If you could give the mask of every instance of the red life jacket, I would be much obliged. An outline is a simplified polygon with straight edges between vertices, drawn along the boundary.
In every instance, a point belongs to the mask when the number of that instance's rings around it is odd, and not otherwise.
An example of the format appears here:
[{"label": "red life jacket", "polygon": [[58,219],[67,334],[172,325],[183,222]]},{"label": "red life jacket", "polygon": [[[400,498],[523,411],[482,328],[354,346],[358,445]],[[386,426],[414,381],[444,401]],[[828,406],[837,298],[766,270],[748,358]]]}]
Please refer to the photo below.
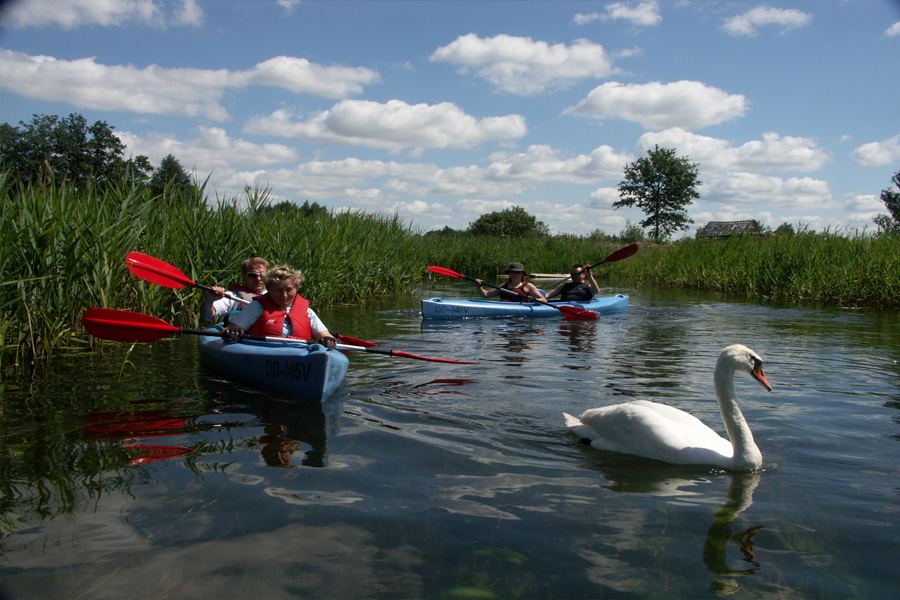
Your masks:
[{"label": "red life jacket", "polygon": [[523,287],[510,288],[506,286],[509,284],[505,284],[500,287],[504,289],[522,296],[520,299],[514,298],[509,294],[501,293],[501,300],[508,302],[524,302],[529,300],[530,296],[527,291],[524,290]]},{"label": "red life jacket", "polygon": [[307,312],[310,303],[298,294],[293,301],[290,313],[286,312],[283,307],[278,306],[266,295],[256,296],[255,301],[260,302],[264,309],[263,314],[252,324],[247,333],[255,335],[279,337],[283,336],[283,322],[286,315],[292,324],[293,328],[292,338],[307,340],[312,337],[311,324]]}]

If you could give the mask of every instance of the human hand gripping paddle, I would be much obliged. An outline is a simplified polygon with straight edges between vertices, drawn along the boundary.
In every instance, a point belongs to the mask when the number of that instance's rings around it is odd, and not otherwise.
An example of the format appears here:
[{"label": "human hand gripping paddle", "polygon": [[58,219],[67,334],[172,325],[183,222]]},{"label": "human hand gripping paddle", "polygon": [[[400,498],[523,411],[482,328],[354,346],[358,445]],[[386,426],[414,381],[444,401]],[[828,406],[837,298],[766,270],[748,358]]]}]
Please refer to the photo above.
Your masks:
[{"label": "human hand gripping paddle", "polygon": [[[112,309],[92,308],[84,312],[82,320],[84,327],[92,335],[105,340],[128,342],[152,342],[164,338],[173,333],[228,338],[228,333],[205,330],[186,329],[174,326],[160,319],[144,314]],[[334,349],[346,351],[373,353],[433,362],[457,364],[478,364],[478,361],[460,361],[428,357],[390,349],[382,349],[357,345],[336,344]],[[241,339],[260,341],[305,344],[304,340],[282,337],[260,336],[244,334]]]},{"label": "human hand gripping paddle", "polygon": [[[595,320],[599,317],[598,313],[591,311],[571,306],[559,306],[544,302],[538,303],[560,311],[566,319],[577,320]],[[478,280],[463,275],[455,271],[443,267],[435,266],[429,266],[428,270],[435,273],[456,278],[459,278],[478,283]],[[505,293],[517,299],[521,299],[520,295],[504,288],[485,283],[481,284],[500,290],[501,294]]]},{"label": "human hand gripping paddle", "polygon": [[[213,293],[217,293],[210,287],[198,283],[190,279],[181,271],[172,265],[154,257],[138,252],[129,252],[126,257],[126,263],[132,274],[146,281],[170,288],[177,289],[187,286],[192,286]],[[338,338],[343,342],[364,347],[375,347],[377,343],[337,334]],[[227,291],[223,294],[228,298],[247,306],[251,301]]]},{"label": "human hand gripping paddle", "polygon": [[[584,271],[591,270],[600,265],[605,263],[618,261],[631,256],[638,251],[639,246],[635,243],[624,247],[614,252],[601,261],[587,267]],[[571,279],[571,275],[570,275],[546,287],[551,290],[552,290],[561,284]]]}]

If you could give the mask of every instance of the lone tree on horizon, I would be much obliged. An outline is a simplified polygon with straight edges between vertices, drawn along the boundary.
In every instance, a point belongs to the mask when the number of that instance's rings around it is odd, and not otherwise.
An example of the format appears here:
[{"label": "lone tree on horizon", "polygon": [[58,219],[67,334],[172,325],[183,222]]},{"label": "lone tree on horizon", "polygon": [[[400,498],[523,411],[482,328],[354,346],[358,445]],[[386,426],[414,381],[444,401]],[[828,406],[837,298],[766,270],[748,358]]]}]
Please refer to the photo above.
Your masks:
[{"label": "lone tree on horizon", "polygon": [[650,237],[658,242],[669,238],[674,231],[686,230],[693,221],[688,217],[686,209],[699,194],[696,189],[701,183],[698,179],[698,165],[692,162],[686,157],[675,157],[675,149],[661,148],[657,145],[653,150],[648,150],[647,157],[640,158],[626,166],[624,173],[626,179],[618,185],[620,199],[611,205],[615,208],[638,206],[648,217],[638,223],[641,227],[650,230]]}]

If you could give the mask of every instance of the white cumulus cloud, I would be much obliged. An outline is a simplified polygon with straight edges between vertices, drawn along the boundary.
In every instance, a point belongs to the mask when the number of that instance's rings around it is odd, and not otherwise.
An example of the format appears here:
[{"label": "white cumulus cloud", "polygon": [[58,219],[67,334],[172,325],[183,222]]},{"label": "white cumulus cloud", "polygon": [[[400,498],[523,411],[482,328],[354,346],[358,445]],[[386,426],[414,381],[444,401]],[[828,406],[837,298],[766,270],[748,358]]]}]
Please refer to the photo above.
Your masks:
[{"label": "white cumulus cloud", "polygon": [[729,34],[736,36],[757,36],[759,27],[766,26],[776,26],[781,28],[783,32],[805,26],[811,22],[812,15],[796,9],[780,9],[767,6],[758,6],[740,15],[725,19],[723,27]]},{"label": "white cumulus cloud", "polygon": [[856,194],[850,193],[845,195],[844,200],[844,208],[848,213],[849,219],[853,222],[867,222],[871,225],[874,217],[885,212],[885,206],[878,195],[870,194]]},{"label": "white cumulus cloud", "polygon": [[691,161],[700,164],[701,173],[714,171],[723,172],[739,170],[782,171],[815,171],[823,167],[831,158],[827,153],[820,149],[812,139],[792,136],[782,136],[773,132],[765,133],[762,140],[752,140],[739,146],[733,146],[726,140],[695,134],[679,128],[674,128],[663,131],[644,133],[636,146],[644,152],[657,146],[676,149],[676,154],[688,156]]},{"label": "white cumulus cloud", "polygon": [[682,81],[668,83],[624,84],[617,82],[608,82],[595,88],[575,106],[569,108],[564,112],[592,117],[599,120],[615,118],[636,122],[648,129],[655,128],[678,127],[693,129],[717,124],[746,114],[747,102],[743,95],[729,93],[696,81]]},{"label": "white cumulus cloud", "polygon": [[617,153],[610,146],[604,145],[597,147],[588,154],[580,154],[572,156],[561,156],[560,151],[546,145],[532,145],[524,152],[499,151],[490,155],[487,169],[499,177],[538,182],[555,181],[571,183],[595,183],[604,179],[620,177],[626,164],[633,158],[629,155]]},{"label": "white cumulus cloud", "polygon": [[97,25],[109,27],[137,23],[155,27],[165,27],[169,25],[199,25],[203,23],[204,13],[195,0],[183,0],[179,2],[164,2],[156,0],[22,0],[10,4],[6,9],[4,24],[21,29],[27,28],[58,27],[66,29]]},{"label": "white cumulus cloud", "polygon": [[703,201],[707,202],[759,206],[777,206],[781,209],[813,208],[822,209],[839,207],[833,200],[828,182],[808,177],[794,177],[786,179],[747,172],[737,172],[720,174],[704,179],[702,188]]},{"label": "white cumulus cloud", "polygon": [[459,66],[459,73],[466,74],[471,70],[501,90],[517,95],[532,95],[554,87],[565,87],[579,80],[606,77],[616,72],[611,59],[602,46],[587,40],[576,40],[571,45],[559,44],[551,45],[546,42],[502,34],[491,38],[481,38],[474,34],[467,34],[434,51],[429,59],[433,62],[445,62]]},{"label": "white cumulus cloud", "polygon": [[112,66],[100,64],[92,57],[72,60],[62,60],[47,56],[33,56],[9,50],[0,50],[0,90],[25,98],[67,102],[80,108],[98,110],[114,110],[148,114],[177,114],[191,116],[204,115],[213,120],[225,120],[228,112],[219,104],[223,91],[228,85],[228,72],[224,70],[169,69],[151,65],[142,69],[132,65]]},{"label": "white cumulus cloud", "polygon": [[301,58],[279,57],[265,61],[246,71],[231,71],[224,69],[165,68],[155,65],[140,68],[132,65],[106,65],[98,63],[94,57],[71,60],[61,60],[50,56],[32,55],[9,50],[0,50],[0,90],[25,98],[66,102],[83,109],[124,111],[145,114],[162,114],[201,117],[216,121],[228,120],[229,115],[220,102],[225,90],[253,85],[266,85],[280,87],[296,92],[337,99],[361,91],[363,85],[380,81],[378,73],[365,68],[329,67],[315,64]]},{"label": "white cumulus cloud", "polygon": [[893,37],[900,35],[900,21],[895,23],[885,31],[885,35]]},{"label": "white cumulus cloud", "polygon": [[654,26],[659,24],[662,20],[659,10],[659,4],[655,1],[643,2],[634,7],[622,2],[615,2],[605,6],[605,12],[595,12],[587,14],[576,14],[573,19],[576,24],[583,25],[598,20],[609,21],[622,20],[631,22],[634,26]]},{"label": "white cumulus cloud", "polygon": [[524,117],[516,114],[478,119],[465,113],[453,103],[443,102],[435,105],[421,104],[411,105],[399,100],[391,100],[385,103],[344,99],[329,110],[318,112],[305,120],[296,120],[288,110],[279,110],[269,115],[250,118],[243,129],[247,133],[275,135],[313,142],[324,142],[341,145],[359,145],[396,150],[407,148],[471,148],[486,142],[511,140],[523,137],[527,132]]},{"label": "white cumulus cloud", "polygon": [[304,58],[284,56],[278,56],[260,63],[246,71],[234,73],[234,83],[241,85],[266,85],[283,88],[299,94],[310,94],[322,97],[336,99],[361,93],[365,84],[380,83],[380,77],[377,72],[364,67],[326,66],[314,63]]},{"label": "white cumulus cloud", "polygon": [[860,146],[853,151],[853,158],[860,164],[866,166],[882,166],[900,160],[900,134],[882,141],[868,143]]},{"label": "white cumulus cloud", "polygon": [[152,133],[144,135],[137,135],[130,132],[115,132],[126,147],[125,156],[147,155],[152,164],[158,164],[162,158],[169,154],[176,156],[183,167],[189,170],[195,169],[204,176],[217,169],[224,169],[236,164],[248,166],[261,166],[295,162],[300,157],[296,149],[280,144],[269,143],[258,144],[229,136],[225,130],[217,127],[198,127],[196,137],[182,140],[170,134],[160,133]]}]

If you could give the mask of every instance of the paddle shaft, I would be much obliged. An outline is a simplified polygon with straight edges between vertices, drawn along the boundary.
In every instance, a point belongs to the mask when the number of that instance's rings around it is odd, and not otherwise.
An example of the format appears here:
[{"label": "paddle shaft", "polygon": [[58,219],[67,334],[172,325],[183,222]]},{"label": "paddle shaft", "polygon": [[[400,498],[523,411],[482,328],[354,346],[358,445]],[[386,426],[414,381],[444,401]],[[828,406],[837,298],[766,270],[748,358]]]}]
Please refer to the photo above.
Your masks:
[{"label": "paddle shaft", "polygon": [[[465,361],[459,361],[422,356],[391,349],[384,349],[346,344],[337,343],[333,346],[336,350],[371,353],[409,358],[426,361],[459,364],[478,364],[477,362]],[[294,338],[271,336],[262,336],[247,334],[243,334],[240,338],[252,341],[277,342],[310,345],[307,342]],[[219,336],[225,339],[229,335],[223,332],[219,333],[203,330],[196,330],[179,328],[179,333]]]},{"label": "paddle shaft", "polygon": [[[564,307],[556,306],[545,300],[546,301],[533,300],[533,303],[541,305],[545,305],[557,310],[567,317],[574,318],[582,318],[590,316],[586,314],[582,315],[577,308],[571,307]],[[527,300],[523,300],[521,295],[506,288],[482,282],[480,285],[486,285],[491,288],[498,289],[502,294],[505,293],[509,296],[515,298],[520,302],[524,303]],[[479,281],[464,276],[460,276],[465,279],[468,279],[477,283]],[[595,318],[596,318],[596,315],[591,315]],[[590,311],[583,311],[586,313]]]},{"label": "paddle shaft", "polygon": [[[86,311],[81,320],[90,334],[103,339],[126,342],[153,342],[174,333],[218,337],[225,339],[230,337],[228,333],[216,331],[191,329],[174,326],[160,319],[143,314],[111,309],[94,308]],[[401,351],[347,344],[336,344],[335,349],[339,350],[380,354],[426,361],[457,364],[478,364],[477,361],[459,361],[421,356]],[[251,341],[280,342],[307,346],[311,343],[295,338],[243,334],[242,339]]]},{"label": "paddle shaft", "polygon": [[[304,345],[308,346],[314,342],[309,342],[295,338],[272,336],[263,336],[244,333],[239,339],[243,340],[267,342],[287,343]],[[334,348],[338,350],[368,352],[393,356],[395,353],[401,356],[409,356],[405,353],[401,353],[388,349],[380,349],[354,345],[337,343]],[[182,334],[211,336],[226,339],[230,337],[228,333],[182,328],[178,328],[177,333]]]},{"label": "paddle shaft", "polygon": [[[628,257],[636,253],[638,249],[638,244],[632,244],[616,251],[609,255],[605,259],[587,267],[587,270],[591,270],[600,265],[609,262],[615,262]],[[554,283],[547,288],[554,289],[561,284],[571,279],[571,273],[570,275]]]},{"label": "paddle shaft", "polygon": [[[236,295],[227,289],[222,295],[225,297],[244,305],[248,305],[253,301]],[[192,286],[210,293],[218,295],[218,293],[210,287],[196,282],[194,282]]]},{"label": "paddle shaft", "polygon": [[[501,294],[506,294],[510,297],[513,297],[517,299],[521,302],[526,302],[523,300],[521,295],[509,289],[498,286],[492,284],[486,283],[482,281],[479,285],[485,286],[499,290]],[[460,275],[461,278],[478,283],[478,280],[464,276]],[[546,302],[541,302],[537,300],[533,300],[536,302],[542,304],[546,304]],[[552,308],[558,308],[557,306]]]}]

